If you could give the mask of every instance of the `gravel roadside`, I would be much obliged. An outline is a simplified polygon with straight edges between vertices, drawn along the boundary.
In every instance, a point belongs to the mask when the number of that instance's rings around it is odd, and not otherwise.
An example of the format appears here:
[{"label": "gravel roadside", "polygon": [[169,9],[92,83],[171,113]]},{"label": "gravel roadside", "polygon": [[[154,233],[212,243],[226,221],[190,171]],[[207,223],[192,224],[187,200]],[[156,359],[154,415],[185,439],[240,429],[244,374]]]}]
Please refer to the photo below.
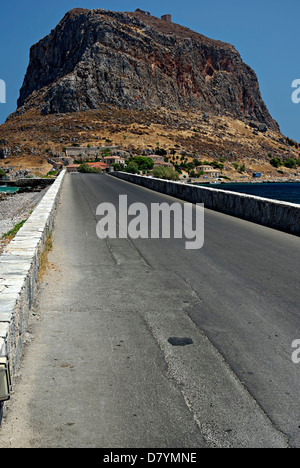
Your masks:
[{"label": "gravel roadside", "polygon": [[0,254],[2,253],[3,249],[7,243],[6,239],[2,239],[3,234],[4,234],[11,230],[18,223],[29,217],[30,213],[41,200],[45,194],[48,188],[40,192],[18,193],[0,199]]}]

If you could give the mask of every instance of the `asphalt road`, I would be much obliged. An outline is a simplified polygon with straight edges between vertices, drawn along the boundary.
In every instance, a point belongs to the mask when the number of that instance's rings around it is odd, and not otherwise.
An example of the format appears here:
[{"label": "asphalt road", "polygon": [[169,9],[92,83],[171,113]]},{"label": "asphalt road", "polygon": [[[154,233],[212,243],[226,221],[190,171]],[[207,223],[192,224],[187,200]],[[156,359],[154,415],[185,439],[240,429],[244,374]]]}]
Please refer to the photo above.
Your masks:
[{"label": "asphalt road", "polygon": [[300,300],[299,277],[300,239],[293,236],[214,212],[205,210],[205,241],[202,250],[185,250],[185,239],[99,239],[96,234],[98,205],[106,201],[118,207],[120,195],[127,195],[129,204],[140,202],[149,207],[151,203],[182,202],[109,176],[69,174],[65,180],[53,238],[54,246],[49,258],[51,263],[47,276],[43,279],[33,311],[21,369],[7,415],[0,433],[0,447],[122,447],[173,448],[194,447],[300,447],[300,366],[292,362],[292,341],[300,339],[299,306]]}]

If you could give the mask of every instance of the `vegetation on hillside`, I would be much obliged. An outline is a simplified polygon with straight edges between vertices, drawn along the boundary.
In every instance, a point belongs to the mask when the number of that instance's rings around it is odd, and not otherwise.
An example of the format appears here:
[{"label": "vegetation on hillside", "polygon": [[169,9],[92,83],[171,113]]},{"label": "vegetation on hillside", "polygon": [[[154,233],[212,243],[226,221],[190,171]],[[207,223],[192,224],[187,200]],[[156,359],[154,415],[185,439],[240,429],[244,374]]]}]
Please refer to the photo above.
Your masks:
[{"label": "vegetation on hillside", "polygon": [[179,179],[179,173],[175,170],[171,168],[164,166],[160,166],[162,167],[154,167],[153,172],[153,176],[157,178],[169,180],[176,181]]},{"label": "vegetation on hillside", "polygon": [[90,173],[97,174],[102,173],[102,169],[101,168],[89,166],[87,163],[84,163],[80,165],[78,169],[78,172],[83,173]]},{"label": "vegetation on hillside", "polygon": [[[180,173],[193,176],[202,175],[196,168],[203,163],[207,163],[222,171],[222,176],[237,179],[244,177],[252,178],[252,172],[260,172],[266,177],[272,178],[278,176],[278,169],[283,169],[282,177],[293,176],[298,167],[287,161],[291,159],[298,161],[300,157],[300,148],[297,143],[272,130],[256,135],[248,124],[225,116],[210,116],[204,119],[200,114],[168,111],[164,109],[146,109],[142,111],[131,109],[118,109],[112,106],[100,105],[98,110],[70,114],[41,116],[36,109],[30,109],[23,114],[9,120],[0,126],[0,152],[2,147],[9,150],[10,156],[6,157],[4,164],[8,167],[13,166],[16,170],[25,168],[33,174],[46,175],[53,166],[46,161],[56,156],[65,155],[62,149],[73,145],[99,147],[99,158],[104,156],[100,149],[109,142],[120,150],[127,152],[131,158],[142,157],[146,154],[158,154],[164,157],[166,162],[172,163],[175,169]],[[136,171],[136,163],[141,167],[138,161],[131,161],[130,171]],[[241,172],[233,166],[233,162],[239,168],[245,165],[246,171]],[[279,158],[278,167],[272,165],[271,160]],[[147,167],[140,171],[149,171]]]}]

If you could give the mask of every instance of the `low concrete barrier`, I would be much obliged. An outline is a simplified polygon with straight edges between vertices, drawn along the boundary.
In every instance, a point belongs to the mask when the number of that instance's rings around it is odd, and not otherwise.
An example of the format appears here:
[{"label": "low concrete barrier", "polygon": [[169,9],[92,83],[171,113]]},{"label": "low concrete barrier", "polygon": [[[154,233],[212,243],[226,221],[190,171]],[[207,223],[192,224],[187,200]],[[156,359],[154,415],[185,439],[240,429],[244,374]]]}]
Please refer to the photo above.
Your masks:
[{"label": "low concrete barrier", "polygon": [[65,172],[63,171],[48,190],[42,200],[34,210],[29,218],[0,256],[0,355],[9,355],[10,368],[13,378],[19,363],[30,310],[35,294],[41,255],[45,248],[47,237],[53,230],[55,214],[57,209],[59,196]]},{"label": "low concrete barrier", "polygon": [[111,175],[142,186],[180,199],[192,203],[204,203],[205,207],[212,210],[217,211],[246,220],[295,235],[300,236],[300,205],[243,194],[207,187],[203,187],[158,179],[118,172],[110,173]]},{"label": "low concrete barrier", "polygon": [[43,188],[53,184],[55,181],[55,179],[45,178],[23,178],[13,181],[0,181],[0,186],[17,187],[24,188],[28,187],[32,188],[39,187],[43,187]]}]

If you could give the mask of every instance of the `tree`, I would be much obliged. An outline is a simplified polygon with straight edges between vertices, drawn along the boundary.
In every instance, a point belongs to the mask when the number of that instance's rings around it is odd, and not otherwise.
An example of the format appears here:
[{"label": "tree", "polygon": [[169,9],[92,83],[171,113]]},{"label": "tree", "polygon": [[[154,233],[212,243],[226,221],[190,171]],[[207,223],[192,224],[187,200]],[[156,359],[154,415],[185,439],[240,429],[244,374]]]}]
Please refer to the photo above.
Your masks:
[{"label": "tree", "polygon": [[102,150],[102,154],[101,152],[103,159],[104,157],[108,157],[111,155],[111,151],[110,148],[106,148]]},{"label": "tree", "polygon": [[160,167],[155,167],[153,170],[153,176],[161,179],[171,180],[175,181],[179,179],[179,173],[171,168],[162,166],[158,166]]},{"label": "tree", "polygon": [[281,159],[277,157],[278,158],[272,158],[270,161],[270,163],[273,167],[278,168],[282,165],[282,163]]},{"label": "tree", "polygon": [[297,166],[297,163],[295,159],[289,158],[291,159],[288,159],[284,162],[284,166],[287,168],[293,169],[294,168]]},{"label": "tree", "polygon": [[180,166],[176,164],[175,165],[174,167],[176,172],[178,172],[178,174],[182,174],[182,171]]},{"label": "tree", "polygon": [[146,170],[152,170],[154,165],[154,161],[151,158],[139,156],[135,156],[130,158],[129,163],[134,163],[140,171]]},{"label": "tree", "polygon": [[80,165],[78,169],[78,172],[83,173],[102,173],[102,169],[98,167],[94,167],[90,166],[86,163],[84,163]]},{"label": "tree", "polygon": [[124,172],[124,166],[119,163],[115,163],[111,166],[113,166],[115,171]]},{"label": "tree", "polygon": [[0,168],[0,178],[2,178],[6,177],[6,174],[2,168]]},{"label": "tree", "polygon": [[133,174],[137,174],[139,173],[139,169],[138,165],[134,162],[129,162],[129,163],[126,167],[126,169],[125,169],[127,173]]},{"label": "tree", "polygon": [[218,169],[223,170],[224,168],[224,164],[220,162],[218,162],[214,160],[211,164],[211,165],[214,169]]},{"label": "tree", "polygon": [[167,155],[167,151],[165,149],[161,148],[157,148],[155,151],[155,153],[156,155],[165,156]]},{"label": "tree", "polygon": [[190,162],[186,164],[186,167],[188,171],[189,172],[193,171],[195,167],[195,164],[192,162]]}]

